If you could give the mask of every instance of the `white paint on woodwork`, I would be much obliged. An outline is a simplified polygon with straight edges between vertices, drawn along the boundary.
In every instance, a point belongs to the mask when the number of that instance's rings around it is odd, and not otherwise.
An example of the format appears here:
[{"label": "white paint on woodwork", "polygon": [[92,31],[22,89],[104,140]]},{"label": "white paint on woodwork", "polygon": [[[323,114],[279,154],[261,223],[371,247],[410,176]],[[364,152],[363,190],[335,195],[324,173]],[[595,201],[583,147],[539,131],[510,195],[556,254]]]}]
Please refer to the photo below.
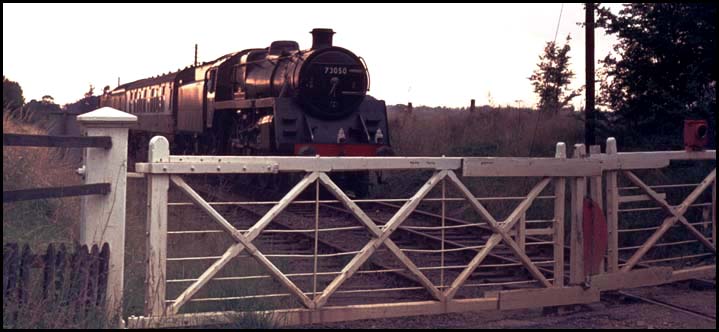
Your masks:
[{"label": "white paint on woodwork", "polygon": [[112,149],[94,148],[84,148],[83,160],[86,170],[84,176],[84,184],[103,183],[110,183],[111,189],[107,195],[100,195],[82,196],[81,201],[81,212],[80,243],[90,245],[108,243],[110,247],[110,257],[108,277],[107,307],[110,314],[119,313],[122,307],[125,237],[125,216],[128,126],[137,121],[137,117],[108,107],[105,107],[76,117],[85,128],[87,136],[111,136]]}]

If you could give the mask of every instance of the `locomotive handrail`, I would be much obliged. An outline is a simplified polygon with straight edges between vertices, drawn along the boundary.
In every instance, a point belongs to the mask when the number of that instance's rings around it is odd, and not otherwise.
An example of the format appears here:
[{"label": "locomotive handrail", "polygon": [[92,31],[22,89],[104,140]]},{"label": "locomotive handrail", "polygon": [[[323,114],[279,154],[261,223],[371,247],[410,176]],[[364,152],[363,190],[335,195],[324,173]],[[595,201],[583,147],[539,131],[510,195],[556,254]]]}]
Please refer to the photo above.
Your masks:
[{"label": "locomotive handrail", "polygon": [[365,70],[365,71],[367,74],[367,91],[370,91],[371,81],[371,77],[366,62],[363,57],[359,56],[358,57],[364,66]]}]

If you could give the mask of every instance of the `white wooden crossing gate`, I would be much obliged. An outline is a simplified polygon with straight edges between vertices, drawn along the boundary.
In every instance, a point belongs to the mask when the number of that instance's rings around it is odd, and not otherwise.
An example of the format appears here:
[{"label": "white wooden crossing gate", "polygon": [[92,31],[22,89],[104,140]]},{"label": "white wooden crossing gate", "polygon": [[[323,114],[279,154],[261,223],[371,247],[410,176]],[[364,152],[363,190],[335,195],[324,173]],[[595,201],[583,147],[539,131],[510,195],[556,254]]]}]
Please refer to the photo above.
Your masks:
[{"label": "white wooden crossing gate", "polygon": [[[582,145],[576,146],[574,158],[568,158],[563,142],[558,144],[555,158],[322,157],[170,156],[168,142],[161,136],[150,141],[149,163],[136,163],[136,171],[146,176],[148,193],[146,301],[144,317],[129,317],[128,327],[167,327],[229,323],[245,315],[266,315],[279,325],[288,325],[480,310],[500,310],[596,302],[602,290],[657,284],[699,276],[714,276],[714,263],[677,270],[670,267],[659,267],[641,259],[667,234],[685,230],[708,250],[700,257],[715,257],[715,167],[678,206],[670,204],[666,196],[636,176],[636,170],[665,168],[671,160],[690,159],[715,160],[715,151],[617,153],[614,140],[608,141],[605,155],[595,149],[587,156]],[[256,220],[242,226],[221,207],[243,203],[210,201],[186,181],[187,174],[273,174],[288,172],[301,173],[303,177]],[[427,174],[422,185],[407,199],[352,199],[330,173],[345,171],[400,171]],[[667,215],[651,236],[636,247],[636,251],[625,260],[618,236],[622,228],[619,205],[638,200],[655,202]],[[601,272],[590,276],[583,271],[585,237],[582,228],[582,199],[587,194],[605,210],[608,223],[609,247]],[[168,234],[224,234],[228,244],[220,255],[178,258],[168,254]],[[168,206],[191,205],[201,210],[215,226],[216,230],[168,231]],[[211,297],[201,295],[212,281],[241,281],[274,280],[278,286],[260,294]],[[292,299],[297,305],[250,311],[227,310],[189,311],[189,303],[258,300],[271,298]],[[471,182],[498,179],[515,181],[520,177],[535,184],[506,191],[526,190],[515,196],[481,197]],[[310,253],[274,253],[278,245],[267,245],[267,238],[299,233],[310,234]],[[706,239],[707,227],[701,230],[684,215],[708,188],[712,187],[711,201],[702,205],[711,211],[711,221],[703,219],[703,225],[711,225],[711,237]],[[176,279],[168,277],[168,261],[202,260],[211,264],[198,275]],[[252,261],[260,275],[223,276],[230,263],[241,258]],[[353,224],[331,225],[319,208],[345,210]],[[626,177],[642,194],[620,196],[619,177]],[[363,285],[379,275],[405,280],[394,286],[383,278],[378,288]],[[168,202],[170,184],[189,200],[188,204]],[[406,297],[387,297],[364,302],[363,295],[414,292]],[[322,270],[323,259],[340,260],[341,268],[332,271]],[[382,218],[378,215],[380,208],[396,201],[402,204]],[[291,206],[313,207],[305,221],[299,212],[289,212]],[[449,204],[465,204],[461,216],[447,214]],[[434,214],[419,208],[421,204],[441,204]],[[175,295],[168,296],[168,284],[183,285]],[[303,192],[314,187],[315,199],[304,200]],[[335,199],[319,199],[321,186]],[[423,236],[422,245],[405,239],[411,236]],[[346,289],[351,282],[361,283],[364,287]],[[336,252],[324,252],[320,245],[331,246]],[[507,274],[529,278],[525,280],[508,279]],[[569,243],[565,245],[565,226],[569,227]],[[336,240],[362,238],[366,242]],[[305,269],[288,273],[291,266]],[[489,208],[499,201],[503,208]],[[305,259],[313,263],[287,262]],[[564,206],[569,194],[571,205]],[[545,200],[549,206],[538,207]]]},{"label": "white wooden crossing gate", "polygon": [[[716,156],[715,150],[690,152],[680,151],[618,153],[614,139],[608,139],[607,153],[592,155],[590,159],[601,160],[604,164],[606,187],[605,191],[609,242],[607,253],[607,273],[593,277],[593,286],[605,290],[644,286],[697,278],[714,278],[716,267]],[[669,167],[671,162],[684,163],[684,168],[675,169],[672,175],[682,175],[695,183],[679,183],[650,185],[637,174],[642,171],[651,179],[652,171]],[[694,210],[694,220],[690,221],[686,216],[690,210]],[[704,163],[703,168],[697,167],[696,163]],[[691,161],[691,167],[687,168],[687,161]],[[637,225],[637,220],[643,220],[642,224]],[[669,203],[672,197],[676,204]],[[621,184],[623,179],[626,185]],[[698,202],[701,197],[704,201]],[[653,257],[648,257],[651,252]]]}]

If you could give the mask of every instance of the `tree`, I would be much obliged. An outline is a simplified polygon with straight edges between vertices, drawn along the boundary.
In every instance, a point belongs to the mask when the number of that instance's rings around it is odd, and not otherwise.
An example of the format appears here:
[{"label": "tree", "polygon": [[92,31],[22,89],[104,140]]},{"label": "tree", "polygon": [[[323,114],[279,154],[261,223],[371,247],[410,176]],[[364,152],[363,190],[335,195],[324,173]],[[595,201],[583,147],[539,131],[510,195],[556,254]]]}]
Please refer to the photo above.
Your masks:
[{"label": "tree", "polygon": [[22,107],[24,104],[24,99],[22,89],[18,83],[10,80],[3,76],[3,110],[10,110]]},{"label": "tree", "polygon": [[54,104],[54,98],[52,96],[48,95],[44,95],[41,100],[42,100],[42,103],[47,104]]},{"label": "tree", "polygon": [[625,145],[661,147],[680,147],[683,119],[707,119],[712,127],[715,123],[716,101],[716,3],[644,3],[625,5],[618,15],[612,14],[607,7],[599,7],[597,26],[606,29],[607,33],[616,35],[619,41],[613,48],[616,55],[608,54],[602,62],[603,66],[600,70],[600,84],[599,103],[615,111],[610,124],[611,131],[624,137]]},{"label": "tree", "polygon": [[538,67],[529,78],[534,87],[534,91],[538,94],[540,99],[538,105],[540,111],[555,113],[564,107],[575,97],[579,96],[581,90],[572,90],[567,88],[575,74],[569,68],[569,62],[570,58],[568,54],[571,48],[568,42],[572,39],[568,35],[564,46],[560,48],[553,42],[548,42],[544,49],[544,53],[539,56],[539,60]]}]

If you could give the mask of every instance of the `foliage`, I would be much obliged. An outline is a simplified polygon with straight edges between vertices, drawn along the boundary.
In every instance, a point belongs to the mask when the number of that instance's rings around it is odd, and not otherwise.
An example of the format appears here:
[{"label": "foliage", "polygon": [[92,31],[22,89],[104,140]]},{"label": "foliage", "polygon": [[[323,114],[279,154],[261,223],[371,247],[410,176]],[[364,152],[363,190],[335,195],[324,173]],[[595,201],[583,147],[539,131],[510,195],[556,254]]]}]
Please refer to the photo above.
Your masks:
[{"label": "foliage", "polygon": [[4,111],[8,109],[13,110],[20,107],[24,106],[24,99],[22,89],[18,83],[10,80],[3,76],[3,109]]},{"label": "foliage", "polygon": [[600,88],[599,103],[616,111],[608,117],[610,132],[605,134],[617,136],[623,146],[647,147],[662,149],[681,147],[682,123],[684,119],[707,119],[712,126],[715,122],[716,100],[716,3],[644,3],[625,5],[618,15],[612,14],[607,7],[599,7],[597,26],[606,29],[607,34],[615,34],[619,41],[614,47],[615,54],[605,56],[600,73]]},{"label": "foliage", "polygon": [[30,114],[34,113],[53,112],[60,112],[61,110],[60,105],[54,103],[54,99],[50,96],[44,96],[41,101],[36,101],[38,100],[33,99],[24,106],[25,113],[30,113]]},{"label": "foliage", "polygon": [[569,62],[570,58],[568,54],[571,48],[569,44],[570,38],[568,34],[564,46],[559,48],[554,41],[546,44],[543,54],[539,56],[540,61],[537,65],[538,67],[529,78],[534,87],[534,91],[538,94],[540,99],[538,105],[539,110],[546,112],[556,113],[570,102],[575,97],[579,96],[581,90],[572,91],[568,86],[574,76],[574,72],[569,69]]}]

